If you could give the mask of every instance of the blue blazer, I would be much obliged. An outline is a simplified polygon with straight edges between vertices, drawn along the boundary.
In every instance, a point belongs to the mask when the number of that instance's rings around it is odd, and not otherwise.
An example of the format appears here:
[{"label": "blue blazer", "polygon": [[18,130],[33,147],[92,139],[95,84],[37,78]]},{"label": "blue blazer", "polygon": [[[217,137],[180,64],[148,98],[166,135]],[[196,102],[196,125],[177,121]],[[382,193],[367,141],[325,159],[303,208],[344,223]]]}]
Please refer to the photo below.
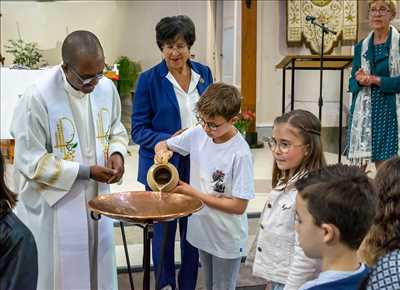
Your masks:
[{"label": "blue blazer", "polygon": [[[138,181],[147,185],[146,175],[149,168],[153,164],[154,154],[154,147],[159,142],[167,139],[177,131],[181,129],[181,119],[178,101],[171,83],[166,77],[168,70],[165,60],[146,71],[141,74],[138,81],[133,99],[132,126],[131,136],[134,143],[140,145],[139,156]],[[208,67],[193,61],[189,61],[190,67],[201,76],[197,86],[198,93],[201,95],[213,81],[211,72]],[[189,181],[189,158],[175,153],[170,162],[176,166],[180,175],[181,180]]]}]

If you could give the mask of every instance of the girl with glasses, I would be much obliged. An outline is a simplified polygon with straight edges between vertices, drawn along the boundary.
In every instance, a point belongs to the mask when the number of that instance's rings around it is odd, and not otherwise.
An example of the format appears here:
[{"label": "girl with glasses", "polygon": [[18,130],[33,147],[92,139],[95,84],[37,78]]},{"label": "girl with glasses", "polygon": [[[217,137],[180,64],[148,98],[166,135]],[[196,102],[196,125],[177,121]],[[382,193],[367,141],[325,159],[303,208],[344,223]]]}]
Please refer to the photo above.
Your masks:
[{"label": "girl with glasses", "polygon": [[257,235],[251,251],[248,257],[248,262],[253,264],[253,275],[263,278],[267,281],[266,290],[292,290],[297,289],[308,280],[312,279],[319,270],[318,262],[306,257],[299,245],[295,243],[295,203],[297,191],[294,186],[295,182],[308,171],[318,169],[325,165],[320,135],[321,125],[319,121],[312,113],[302,110],[294,110],[275,119],[273,127],[273,135],[267,141],[274,160],[272,180],[273,189],[268,196],[260,221]]}]

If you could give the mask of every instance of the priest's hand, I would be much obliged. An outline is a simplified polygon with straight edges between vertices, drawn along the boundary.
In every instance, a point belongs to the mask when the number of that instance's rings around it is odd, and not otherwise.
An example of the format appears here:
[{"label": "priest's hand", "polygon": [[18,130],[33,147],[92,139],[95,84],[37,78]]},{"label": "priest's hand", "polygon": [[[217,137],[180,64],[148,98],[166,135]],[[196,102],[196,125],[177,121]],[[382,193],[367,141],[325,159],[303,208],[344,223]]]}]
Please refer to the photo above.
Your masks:
[{"label": "priest's hand", "polygon": [[90,167],[90,178],[96,181],[106,183],[117,173],[116,170],[115,170],[101,166],[95,165],[94,165]]},{"label": "priest's hand", "polygon": [[122,156],[118,153],[113,153],[108,160],[107,163],[106,167],[115,171],[115,174],[107,180],[107,183],[112,184],[110,183],[115,183],[120,181],[124,173],[124,161]]}]

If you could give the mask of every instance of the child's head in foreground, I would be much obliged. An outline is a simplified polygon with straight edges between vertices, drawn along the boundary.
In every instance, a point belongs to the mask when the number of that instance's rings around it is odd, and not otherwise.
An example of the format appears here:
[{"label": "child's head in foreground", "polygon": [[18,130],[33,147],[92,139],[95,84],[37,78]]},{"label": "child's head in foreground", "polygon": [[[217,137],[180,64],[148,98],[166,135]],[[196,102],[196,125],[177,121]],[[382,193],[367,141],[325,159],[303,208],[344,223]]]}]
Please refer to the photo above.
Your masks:
[{"label": "child's head in foreground", "polygon": [[362,248],[361,255],[368,265],[372,265],[376,263],[379,258],[396,249],[400,249],[400,157],[395,157],[384,162],[379,168],[374,181],[379,201],[377,213],[376,217],[370,231],[365,240]]},{"label": "child's head in foreground", "polygon": [[344,165],[340,164],[336,164],[311,172],[296,182],[296,188],[298,192],[296,203],[297,220],[296,227],[300,244],[307,256],[313,258],[321,258],[330,253],[333,248],[356,252],[362,241],[366,235],[373,221],[375,215],[377,202],[374,186],[366,174],[357,167]]}]

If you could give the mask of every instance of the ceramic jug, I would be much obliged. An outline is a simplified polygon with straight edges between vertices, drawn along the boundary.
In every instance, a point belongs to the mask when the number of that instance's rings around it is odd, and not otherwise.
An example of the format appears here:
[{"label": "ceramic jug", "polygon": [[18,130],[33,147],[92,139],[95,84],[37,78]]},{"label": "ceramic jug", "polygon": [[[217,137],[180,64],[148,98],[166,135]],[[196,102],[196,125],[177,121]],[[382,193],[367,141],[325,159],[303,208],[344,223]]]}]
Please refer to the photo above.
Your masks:
[{"label": "ceramic jug", "polygon": [[175,166],[170,163],[163,164],[153,164],[149,169],[147,173],[147,182],[150,188],[154,191],[170,192],[172,190],[177,186],[179,179],[179,174]]}]

